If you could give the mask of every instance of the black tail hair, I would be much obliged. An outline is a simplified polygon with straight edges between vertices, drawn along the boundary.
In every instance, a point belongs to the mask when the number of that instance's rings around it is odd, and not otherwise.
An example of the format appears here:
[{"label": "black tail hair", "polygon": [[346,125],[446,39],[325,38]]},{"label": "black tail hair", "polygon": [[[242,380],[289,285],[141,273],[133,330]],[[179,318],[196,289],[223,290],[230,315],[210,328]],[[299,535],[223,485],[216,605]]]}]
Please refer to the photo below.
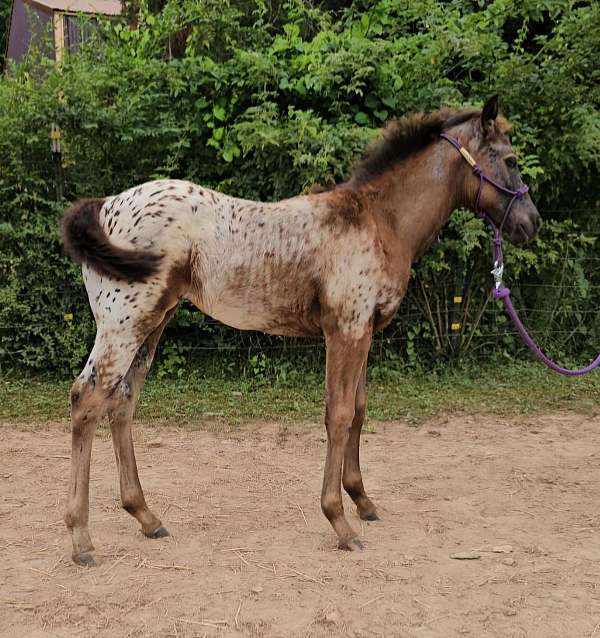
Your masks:
[{"label": "black tail hair", "polygon": [[65,252],[77,263],[85,263],[101,275],[139,282],[143,282],[158,271],[161,255],[144,250],[134,250],[117,247],[111,243],[99,220],[99,213],[104,203],[104,199],[84,199],[76,202],[66,211],[61,220],[61,230],[62,240]]}]

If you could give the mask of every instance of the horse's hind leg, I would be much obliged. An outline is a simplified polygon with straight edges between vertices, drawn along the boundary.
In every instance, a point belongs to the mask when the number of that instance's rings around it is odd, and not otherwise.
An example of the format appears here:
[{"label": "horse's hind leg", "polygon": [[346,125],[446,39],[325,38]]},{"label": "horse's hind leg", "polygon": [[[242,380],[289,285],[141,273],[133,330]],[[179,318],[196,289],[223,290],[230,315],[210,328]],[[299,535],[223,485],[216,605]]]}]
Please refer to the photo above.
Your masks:
[{"label": "horse's hind leg", "polygon": [[99,331],[92,352],[82,373],[74,383],[71,390],[72,447],[70,484],[64,520],[72,536],[74,562],[84,565],[94,565],[93,546],[88,529],[89,509],[89,485],[91,450],[97,423],[107,412],[114,389],[126,372],[139,346],[135,341],[114,343],[110,334]]},{"label": "horse's hind leg", "polygon": [[366,411],[367,394],[366,389],[366,379],[367,363],[365,360],[356,393],[354,417],[352,423],[345,451],[342,481],[344,488],[356,505],[359,516],[364,520],[379,520],[376,507],[367,495],[363,483],[360,462],[359,451],[361,430],[363,425]]},{"label": "horse's hind leg", "polygon": [[71,473],[67,507],[64,520],[72,535],[73,551],[72,558],[77,564],[88,565],[96,564],[92,553],[94,549],[88,530],[89,502],[89,475],[92,444],[97,422],[103,415],[105,395],[103,391],[98,385],[95,377],[80,378],[73,385],[71,393],[72,446],[71,461]]},{"label": "horse's hind leg", "polygon": [[160,521],[147,506],[138,474],[132,436],[131,423],[143,384],[152,362],[162,332],[173,313],[174,309],[168,313],[160,326],[155,329],[138,350],[127,374],[120,384],[113,396],[108,413],[120,482],[121,502],[124,509],[138,520],[145,535],[151,538],[167,537],[168,533]]}]

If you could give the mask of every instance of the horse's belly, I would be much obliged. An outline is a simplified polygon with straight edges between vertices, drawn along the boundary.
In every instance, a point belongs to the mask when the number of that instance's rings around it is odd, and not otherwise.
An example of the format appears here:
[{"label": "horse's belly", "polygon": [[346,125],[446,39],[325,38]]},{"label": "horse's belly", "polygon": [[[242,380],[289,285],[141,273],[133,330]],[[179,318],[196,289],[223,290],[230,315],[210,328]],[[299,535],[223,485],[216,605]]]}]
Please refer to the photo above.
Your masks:
[{"label": "horse's belly", "polygon": [[255,308],[251,310],[231,303],[225,303],[219,301],[202,308],[201,310],[215,319],[229,326],[242,330],[263,330],[268,323],[269,317],[259,309]]},{"label": "horse's belly", "polygon": [[211,303],[198,304],[201,310],[215,319],[229,326],[242,330],[255,330],[275,335],[296,336],[316,336],[321,334],[320,321],[317,302],[312,299],[299,299],[281,300],[248,295],[241,299],[236,296],[230,296],[225,293],[221,295]]},{"label": "horse's belly", "polygon": [[237,248],[235,256],[237,262],[227,265],[227,257],[233,249],[226,245],[218,256],[204,254],[197,262],[190,292],[192,301],[205,313],[227,325],[243,330],[255,330],[277,335],[306,336],[321,334],[320,321],[318,314],[316,279],[313,270],[313,260],[302,259],[293,251],[284,259],[276,256],[275,251],[253,248],[260,256],[244,256],[251,248],[242,242]]}]

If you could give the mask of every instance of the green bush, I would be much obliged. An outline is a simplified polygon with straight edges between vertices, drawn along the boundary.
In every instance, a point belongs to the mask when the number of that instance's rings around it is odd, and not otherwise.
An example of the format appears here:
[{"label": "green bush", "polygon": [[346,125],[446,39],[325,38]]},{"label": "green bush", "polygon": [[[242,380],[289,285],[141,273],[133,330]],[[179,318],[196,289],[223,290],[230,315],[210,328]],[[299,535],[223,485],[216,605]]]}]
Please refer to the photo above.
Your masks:
[{"label": "green bush", "polygon": [[[0,366],[65,372],[77,370],[93,340],[94,328],[78,269],[61,256],[56,222],[67,201],[80,197],[107,195],[159,176],[184,178],[242,197],[270,200],[297,194],[312,184],[344,180],[352,161],[384,121],[409,111],[478,104],[491,93],[500,93],[503,110],[514,123],[513,139],[533,195],[548,222],[540,240],[527,250],[509,250],[507,262],[510,283],[529,320],[555,355],[589,354],[600,342],[593,245],[578,234],[578,228],[600,231],[600,204],[595,180],[600,162],[600,69],[595,60],[600,31],[600,9],[598,3],[549,0],[543,2],[400,0],[337,2],[186,0],[166,3],[160,14],[152,14],[144,3],[135,3],[136,28],[113,22],[102,27],[95,42],[57,67],[33,52],[23,64],[9,66],[0,83]],[[517,344],[495,302],[489,303],[489,243],[480,223],[467,214],[456,214],[442,239],[416,267],[408,298],[393,325],[377,340],[374,350],[386,365],[430,365],[433,361],[514,351]],[[177,373],[188,359],[216,349],[261,346],[267,358],[280,351],[288,355],[291,341],[239,333],[214,323],[184,305],[168,328],[163,374]],[[56,170],[49,152],[49,130],[54,123],[62,130],[64,201],[56,202]],[[247,364],[254,375],[263,375],[269,366],[262,356]],[[458,308],[451,301],[459,291],[465,302]],[[449,329],[453,321],[461,324],[460,332]]]}]

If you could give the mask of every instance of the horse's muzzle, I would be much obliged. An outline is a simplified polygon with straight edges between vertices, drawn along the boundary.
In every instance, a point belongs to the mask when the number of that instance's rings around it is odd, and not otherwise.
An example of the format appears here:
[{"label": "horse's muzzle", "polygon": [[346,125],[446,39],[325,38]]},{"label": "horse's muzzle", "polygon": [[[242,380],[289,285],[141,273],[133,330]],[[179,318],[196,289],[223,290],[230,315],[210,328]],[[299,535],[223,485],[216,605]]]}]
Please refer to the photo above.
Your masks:
[{"label": "horse's muzzle", "polygon": [[513,244],[518,245],[522,245],[531,241],[536,237],[542,226],[542,219],[539,213],[537,211],[534,213],[529,213],[526,217],[518,219],[514,225],[510,230],[510,239]]}]

